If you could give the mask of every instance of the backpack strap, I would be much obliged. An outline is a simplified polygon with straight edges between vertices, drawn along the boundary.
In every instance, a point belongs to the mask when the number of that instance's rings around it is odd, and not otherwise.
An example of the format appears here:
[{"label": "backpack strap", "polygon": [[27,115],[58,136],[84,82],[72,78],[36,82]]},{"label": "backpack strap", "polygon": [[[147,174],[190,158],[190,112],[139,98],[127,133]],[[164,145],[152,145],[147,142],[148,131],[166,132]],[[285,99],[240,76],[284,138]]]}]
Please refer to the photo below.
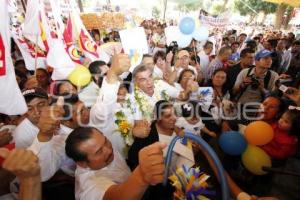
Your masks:
[{"label": "backpack strap", "polygon": [[[245,90],[243,90],[237,95],[235,99],[237,100],[235,101],[239,101],[239,100],[242,96],[246,90],[247,88],[247,87],[243,89]],[[253,70],[254,66],[250,66],[252,67],[249,67],[247,72],[246,77],[250,76],[251,71]]]},{"label": "backpack strap", "polygon": [[271,78],[271,72],[272,71],[268,70],[266,76],[264,78],[264,88],[267,89],[268,87],[269,82]]}]

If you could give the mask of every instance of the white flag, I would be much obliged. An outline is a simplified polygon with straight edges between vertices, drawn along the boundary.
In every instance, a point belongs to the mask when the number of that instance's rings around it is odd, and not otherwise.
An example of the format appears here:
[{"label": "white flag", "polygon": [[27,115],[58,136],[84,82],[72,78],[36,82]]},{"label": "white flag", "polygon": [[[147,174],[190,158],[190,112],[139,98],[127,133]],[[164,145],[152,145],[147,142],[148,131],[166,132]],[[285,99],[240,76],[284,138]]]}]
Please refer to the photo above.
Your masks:
[{"label": "white flag", "polygon": [[50,29],[49,27],[47,18],[45,14],[44,5],[43,1],[39,0],[28,0],[26,10],[23,32],[24,37],[31,41],[34,44],[38,44],[38,45],[42,50],[47,51],[48,51],[48,44],[51,43],[51,36]]},{"label": "white flag", "polygon": [[10,43],[9,24],[8,7],[7,2],[3,1],[0,4],[0,24],[1,22],[0,31],[0,112],[9,115],[14,115],[23,114],[27,111],[27,107],[23,96],[21,93],[16,80],[13,63],[12,63],[10,51]]},{"label": "white flag", "polygon": [[52,79],[55,80],[60,80],[67,79],[68,75],[72,72],[75,66],[75,64],[67,53],[64,46],[63,41],[58,39],[53,39],[51,44],[50,45],[50,49],[47,56],[47,65],[53,68],[54,68],[53,74],[52,75]]},{"label": "white flag", "polygon": [[42,68],[46,69],[46,57],[44,56],[37,56],[37,59],[35,56],[35,49],[31,48],[29,48],[28,44],[23,37],[20,37],[13,33],[12,36],[20,51],[22,55],[27,69],[33,71],[35,70],[35,63],[36,61],[37,68]]},{"label": "white flag", "polygon": [[51,7],[52,12],[55,24],[56,30],[57,35],[59,39],[63,39],[63,34],[65,26],[62,20],[62,12],[59,4],[60,2],[56,0],[49,0]]}]

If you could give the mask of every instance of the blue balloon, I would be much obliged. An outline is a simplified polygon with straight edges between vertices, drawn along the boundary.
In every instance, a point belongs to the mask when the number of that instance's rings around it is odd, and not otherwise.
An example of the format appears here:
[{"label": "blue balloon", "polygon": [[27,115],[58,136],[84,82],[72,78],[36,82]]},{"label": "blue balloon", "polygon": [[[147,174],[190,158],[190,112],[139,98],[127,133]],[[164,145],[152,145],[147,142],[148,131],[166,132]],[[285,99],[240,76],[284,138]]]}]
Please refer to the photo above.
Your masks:
[{"label": "blue balloon", "polygon": [[226,153],[234,156],[242,154],[246,149],[247,148],[247,144],[246,140],[242,134],[238,132],[232,131],[228,131],[230,132],[225,132],[222,134],[221,135],[219,139],[219,144],[222,150]]},{"label": "blue balloon", "polygon": [[195,22],[193,18],[189,17],[184,17],[180,22],[179,24],[179,28],[182,33],[186,35],[192,34],[195,29]]}]

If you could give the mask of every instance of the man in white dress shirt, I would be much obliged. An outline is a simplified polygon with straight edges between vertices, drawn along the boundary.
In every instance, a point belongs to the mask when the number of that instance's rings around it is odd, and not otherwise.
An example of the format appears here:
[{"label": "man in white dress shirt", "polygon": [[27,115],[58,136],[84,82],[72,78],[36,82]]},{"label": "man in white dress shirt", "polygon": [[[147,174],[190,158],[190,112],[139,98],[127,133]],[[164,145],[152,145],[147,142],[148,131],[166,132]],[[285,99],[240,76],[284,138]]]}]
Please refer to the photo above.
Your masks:
[{"label": "man in white dress shirt", "polygon": [[135,123],[133,129],[133,134],[137,137],[147,137],[149,133],[150,129],[150,123],[149,123],[152,119],[153,110],[154,106],[158,101],[163,100],[169,100],[169,98],[184,100],[188,98],[190,93],[197,90],[197,82],[191,82],[186,90],[181,91],[177,88],[173,86],[162,80],[153,81],[152,71],[144,65],[139,65],[133,72],[133,79],[135,88],[133,93],[130,99],[133,112],[134,110],[134,115]]},{"label": "man in white dress shirt", "polygon": [[163,181],[164,168],[163,149],[166,145],[158,142],[152,145],[146,147],[139,152],[139,164],[131,174],[129,169],[125,162],[117,151],[114,151],[112,144],[101,132],[94,128],[88,127],[75,129],[69,136],[66,141],[66,154],[76,162],[77,166],[75,177],[76,181],[75,190],[76,199],[81,200],[95,199],[99,200],[104,199],[115,200],[128,200],[141,199],[144,193],[149,185],[154,185]]},{"label": "man in white dress shirt", "polygon": [[[117,100],[117,93],[119,86],[119,75],[128,70],[130,66],[129,56],[122,54],[114,56],[112,63],[112,66],[109,71],[103,82],[102,88],[99,94],[96,104],[91,109],[90,113],[88,113],[86,108],[81,101],[76,100],[64,102],[58,102],[58,106],[45,107],[42,112],[37,126],[39,127],[39,132],[33,142],[29,149],[33,151],[38,156],[41,167],[41,173],[42,181],[45,181],[49,179],[61,168],[71,176],[74,171],[74,162],[67,158],[65,154],[65,141],[67,137],[73,129],[90,124],[109,136],[113,132],[112,123],[107,123],[113,120],[112,115],[113,109]],[[68,104],[69,109],[64,109],[62,108]],[[67,117],[65,111],[69,110],[69,114]],[[63,116],[68,118],[62,119]]]}]

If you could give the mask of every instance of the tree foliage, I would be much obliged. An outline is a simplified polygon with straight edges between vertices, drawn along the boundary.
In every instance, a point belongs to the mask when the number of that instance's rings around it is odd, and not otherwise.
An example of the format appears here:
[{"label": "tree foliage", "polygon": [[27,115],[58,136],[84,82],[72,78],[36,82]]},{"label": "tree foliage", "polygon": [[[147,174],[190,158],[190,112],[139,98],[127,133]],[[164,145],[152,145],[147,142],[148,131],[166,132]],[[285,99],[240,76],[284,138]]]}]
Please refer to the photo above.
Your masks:
[{"label": "tree foliage", "polygon": [[202,4],[202,0],[174,0],[172,1],[178,3],[178,10],[182,11],[186,11],[186,12],[190,11],[201,10],[199,9],[203,6]]},{"label": "tree foliage", "polygon": [[249,15],[253,14],[253,11],[247,6],[249,6],[254,10],[257,12],[263,12],[266,14],[275,13],[278,6],[277,4],[276,4],[265,2],[261,0],[235,0],[235,9],[239,11],[241,15],[245,16],[246,15],[251,14]]},{"label": "tree foliage", "polygon": [[152,15],[155,19],[159,19],[160,17],[160,11],[155,5],[152,9]]}]

